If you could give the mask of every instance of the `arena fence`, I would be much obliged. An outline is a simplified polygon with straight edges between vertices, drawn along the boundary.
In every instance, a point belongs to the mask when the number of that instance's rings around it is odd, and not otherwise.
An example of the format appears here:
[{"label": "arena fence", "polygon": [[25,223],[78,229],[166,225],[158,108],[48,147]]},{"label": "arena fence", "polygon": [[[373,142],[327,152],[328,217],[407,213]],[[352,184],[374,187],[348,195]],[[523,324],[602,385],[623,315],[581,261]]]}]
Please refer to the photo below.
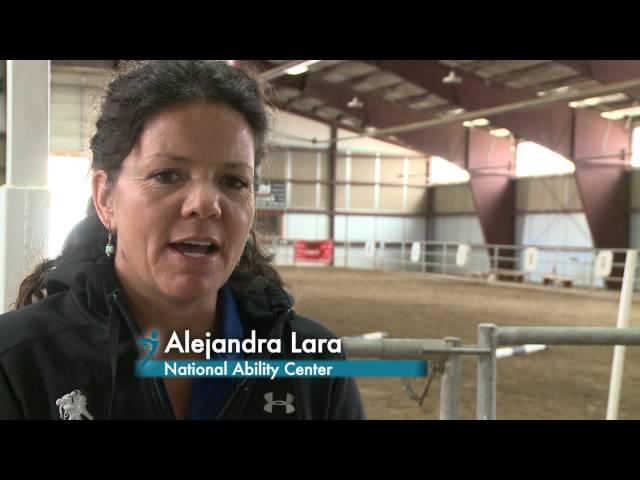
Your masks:
[{"label": "arena fence", "polygon": [[[504,245],[430,241],[402,242],[364,241],[334,241],[331,265],[338,267],[395,271],[404,271],[482,279],[489,281],[544,285],[549,287],[564,288],[600,289],[606,287],[617,290],[621,288],[627,249],[595,249],[591,248],[531,245]],[[264,245],[275,254],[276,265],[291,266],[313,264],[296,259],[295,246],[299,240],[277,239]],[[637,282],[635,290],[640,290],[640,282]]]},{"label": "arena fence", "polygon": [[[615,346],[611,374],[606,419],[617,419],[626,345],[640,345],[640,328],[629,328],[634,285],[637,267],[638,250],[628,250],[625,254],[617,327],[499,327],[488,322],[478,325],[478,340],[476,345],[461,345],[460,339],[449,337],[442,340],[377,338],[345,338],[342,343],[348,355],[384,358],[422,358],[435,363],[436,367],[431,373],[442,372],[440,419],[458,419],[461,361],[463,355],[477,355],[476,413],[478,419],[496,419],[497,353],[499,345],[571,345],[582,346],[586,345]],[[422,402],[426,393],[426,389],[417,401]],[[528,348],[532,353],[540,348]],[[428,379],[427,388],[432,380]],[[526,347],[519,350],[526,352]]]},{"label": "arena fence", "polygon": [[343,347],[349,357],[392,359],[424,359],[436,366],[430,373],[441,372],[440,405],[439,419],[453,420],[458,418],[461,381],[461,366],[462,356],[477,356],[476,419],[496,420],[497,356],[498,346],[505,345],[535,344],[544,345],[610,345],[640,345],[640,328],[586,327],[502,327],[487,323],[478,325],[478,342],[474,345],[462,345],[459,338],[448,337],[444,339],[422,339],[384,338],[372,339],[346,337],[342,339]]},{"label": "arena fence", "polygon": [[[596,249],[569,247],[470,244],[426,241],[408,243],[360,242],[330,242],[333,249],[329,264],[344,267],[384,269],[480,277],[490,281],[542,282],[543,285],[567,287],[580,286],[592,289],[604,286],[621,291],[618,315],[617,328],[593,327],[500,327],[489,323],[478,325],[478,345],[462,345],[459,338],[449,337],[441,340],[427,339],[400,339],[379,337],[343,338],[343,345],[348,355],[358,357],[393,358],[424,358],[432,363],[431,375],[422,394],[418,396],[409,388],[407,392],[421,404],[435,373],[442,373],[440,407],[440,419],[458,419],[460,384],[460,362],[463,355],[477,355],[477,419],[496,419],[497,346],[525,344],[510,354],[538,351],[549,345],[592,345],[615,346],[613,359],[606,419],[617,419],[626,345],[640,345],[640,329],[629,328],[633,293],[637,288],[637,249]],[[298,248],[294,250],[292,240],[276,240],[271,244],[278,265],[295,265]]]}]

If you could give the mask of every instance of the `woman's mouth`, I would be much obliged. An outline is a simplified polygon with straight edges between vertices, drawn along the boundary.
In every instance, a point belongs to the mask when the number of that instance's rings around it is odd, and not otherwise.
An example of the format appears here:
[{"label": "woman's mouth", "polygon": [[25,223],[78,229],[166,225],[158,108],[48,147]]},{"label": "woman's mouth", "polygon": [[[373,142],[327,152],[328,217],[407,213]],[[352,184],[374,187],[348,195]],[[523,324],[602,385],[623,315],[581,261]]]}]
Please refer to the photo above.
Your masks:
[{"label": "woman's mouth", "polygon": [[201,241],[184,241],[180,242],[170,243],[170,247],[172,248],[185,257],[198,258],[204,258],[210,256],[214,256],[220,250],[219,246],[211,242]]}]

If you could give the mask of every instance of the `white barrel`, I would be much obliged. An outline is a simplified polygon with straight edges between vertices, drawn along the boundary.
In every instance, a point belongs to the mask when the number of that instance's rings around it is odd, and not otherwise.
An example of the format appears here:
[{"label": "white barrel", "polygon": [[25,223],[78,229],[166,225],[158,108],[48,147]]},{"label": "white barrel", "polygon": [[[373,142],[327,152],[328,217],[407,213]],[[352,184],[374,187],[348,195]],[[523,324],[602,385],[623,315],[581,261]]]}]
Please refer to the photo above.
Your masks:
[{"label": "white barrel", "polygon": [[533,247],[529,247],[524,250],[524,272],[531,273],[536,271],[538,266],[538,259],[539,253],[537,248]]},{"label": "white barrel", "polygon": [[458,247],[456,257],[456,265],[459,267],[463,267],[467,265],[469,260],[470,252],[470,246],[466,244],[460,244]]},{"label": "white barrel", "polygon": [[369,240],[365,242],[364,253],[366,258],[372,258],[374,257],[375,247],[375,242]]},{"label": "white barrel", "polygon": [[410,256],[410,261],[413,263],[417,263],[420,261],[421,251],[421,243],[418,241],[416,241],[412,243]]},{"label": "white barrel", "polygon": [[613,263],[613,252],[609,250],[603,250],[599,252],[595,262],[594,275],[599,278],[603,278],[607,277],[611,274]]}]

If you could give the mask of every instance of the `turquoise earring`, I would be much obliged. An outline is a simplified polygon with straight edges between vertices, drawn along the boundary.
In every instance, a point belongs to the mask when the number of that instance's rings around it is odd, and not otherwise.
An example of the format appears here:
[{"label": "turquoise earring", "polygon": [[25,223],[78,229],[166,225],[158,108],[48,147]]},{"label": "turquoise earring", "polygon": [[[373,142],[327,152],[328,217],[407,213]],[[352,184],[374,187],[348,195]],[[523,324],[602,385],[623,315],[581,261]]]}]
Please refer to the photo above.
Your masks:
[{"label": "turquoise earring", "polygon": [[107,257],[111,257],[114,253],[115,252],[115,248],[112,242],[112,232],[110,228],[110,223],[109,226],[108,241],[105,247],[105,253]]}]

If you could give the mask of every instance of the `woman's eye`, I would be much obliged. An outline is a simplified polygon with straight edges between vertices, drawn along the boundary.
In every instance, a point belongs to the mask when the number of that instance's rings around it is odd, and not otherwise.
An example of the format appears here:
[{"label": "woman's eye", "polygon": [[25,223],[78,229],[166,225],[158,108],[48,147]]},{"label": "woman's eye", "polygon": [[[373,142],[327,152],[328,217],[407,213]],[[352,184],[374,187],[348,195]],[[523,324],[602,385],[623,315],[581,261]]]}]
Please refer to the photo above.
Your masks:
[{"label": "woman's eye", "polygon": [[158,182],[162,184],[170,184],[175,183],[181,180],[183,178],[176,171],[170,170],[163,170],[152,174],[152,178]]},{"label": "woman's eye", "polygon": [[233,189],[237,190],[241,190],[248,187],[249,183],[245,180],[239,177],[225,177],[223,181],[224,185]]}]

